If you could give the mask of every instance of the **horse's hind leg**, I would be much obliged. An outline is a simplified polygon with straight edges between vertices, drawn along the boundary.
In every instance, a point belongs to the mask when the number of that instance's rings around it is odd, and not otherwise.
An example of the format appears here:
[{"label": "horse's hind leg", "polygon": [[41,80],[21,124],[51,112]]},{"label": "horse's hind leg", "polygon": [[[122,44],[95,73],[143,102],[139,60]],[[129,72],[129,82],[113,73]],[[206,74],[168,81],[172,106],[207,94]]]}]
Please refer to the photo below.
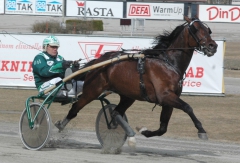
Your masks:
[{"label": "horse's hind leg", "polygon": [[123,116],[127,109],[133,104],[135,100],[127,97],[123,95],[119,95],[120,97],[120,101],[116,108],[114,110],[118,112],[121,116]]},{"label": "horse's hind leg", "polygon": [[67,115],[62,121],[60,120],[55,123],[55,126],[60,130],[58,131],[62,131],[65,127],[70,121],[72,119],[76,117],[78,112],[86,105],[97,98],[101,93],[96,93],[98,94],[94,94],[94,96],[89,96],[88,94],[86,95],[87,94],[82,94],[79,101],[73,104]]},{"label": "horse's hind leg", "polygon": [[80,110],[86,105],[92,101],[98,98],[101,93],[103,92],[105,84],[103,81],[101,85],[101,78],[97,78],[89,84],[86,82],[83,89],[83,92],[80,98],[77,102],[73,104],[66,117],[61,121],[57,121],[55,124],[55,126],[60,130],[58,131],[62,131],[69,122],[71,119],[75,118]]},{"label": "horse's hind leg", "polygon": [[111,115],[125,131],[126,133],[129,137],[133,137],[135,134],[135,133],[123,118],[122,118],[126,110],[133,104],[135,100],[127,97],[123,95],[120,95],[120,101],[118,105],[116,107],[112,112]]},{"label": "horse's hind leg", "polygon": [[113,110],[112,115],[112,116],[124,130],[128,137],[129,137],[128,141],[128,145],[131,147],[135,147],[136,145],[135,132],[133,130],[123,118],[122,118],[126,110],[133,104],[135,100],[122,95],[120,95],[120,101],[116,108]]},{"label": "horse's hind leg", "polygon": [[150,131],[146,129],[148,128],[143,127],[141,128],[137,127],[137,130],[142,134],[147,137],[160,136],[167,132],[167,130],[168,124],[172,114],[173,109],[174,108],[167,105],[163,105],[162,107],[162,111],[160,115],[160,127],[159,129],[155,131]]}]

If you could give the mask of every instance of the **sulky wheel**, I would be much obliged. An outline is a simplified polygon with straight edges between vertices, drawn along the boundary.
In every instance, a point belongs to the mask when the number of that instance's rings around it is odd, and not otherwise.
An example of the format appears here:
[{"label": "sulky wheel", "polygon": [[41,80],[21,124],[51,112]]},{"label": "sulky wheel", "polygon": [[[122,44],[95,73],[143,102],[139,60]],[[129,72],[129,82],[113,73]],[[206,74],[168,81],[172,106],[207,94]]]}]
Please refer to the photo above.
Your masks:
[{"label": "sulky wheel", "polygon": [[[52,123],[50,115],[47,109],[44,106],[43,108],[39,110],[40,106],[42,105],[39,103],[32,103],[29,108],[30,108],[30,111],[32,119],[34,119],[35,115],[36,117],[36,118],[34,122],[33,128],[30,128],[27,113],[27,109],[24,110],[21,116],[19,124],[19,129],[20,135],[22,142],[27,149],[34,150],[38,150],[44,147],[45,145],[48,141],[50,136],[51,130],[51,123]],[[40,111],[39,112],[37,116],[36,115],[38,111]]]},{"label": "sulky wheel", "polygon": [[[104,107],[104,108],[100,110],[96,119],[95,130],[96,128],[96,134],[99,141],[102,146],[106,148],[119,148],[123,146],[127,138],[127,135],[122,127],[116,123],[116,121],[111,122],[112,120],[111,116],[110,115],[116,106],[115,104],[109,104]],[[124,114],[123,118],[127,123],[127,118],[125,114]],[[106,119],[105,117],[103,109],[105,109],[106,113]],[[107,122],[108,120],[109,126],[108,128]]]}]

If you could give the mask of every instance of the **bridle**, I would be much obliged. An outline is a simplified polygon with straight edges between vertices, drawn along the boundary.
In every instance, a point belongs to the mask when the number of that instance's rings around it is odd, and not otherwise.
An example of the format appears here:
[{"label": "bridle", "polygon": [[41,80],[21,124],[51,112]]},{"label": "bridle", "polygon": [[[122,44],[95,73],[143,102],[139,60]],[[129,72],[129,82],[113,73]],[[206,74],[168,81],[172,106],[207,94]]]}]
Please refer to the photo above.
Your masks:
[{"label": "bridle", "polygon": [[196,50],[201,51],[203,51],[203,49],[206,49],[205,41],[203,41],[202,45],[201,42],[202,40],[206,40],[207,39],[205,35],[203,38],[199,39],[199,38],[196,34],[198,30],[193,24],[196,22],[201,22],[201,24],[205,26],[208,30],[209,36],[212,32],[211,29],[207,26],[208,25],[202,22],[198,19],[196,19],[194,20],[188,24],[188,27],[187,27],[190,34],[194,39],[197,43],[198,44],[198,48],[197,46]]}]

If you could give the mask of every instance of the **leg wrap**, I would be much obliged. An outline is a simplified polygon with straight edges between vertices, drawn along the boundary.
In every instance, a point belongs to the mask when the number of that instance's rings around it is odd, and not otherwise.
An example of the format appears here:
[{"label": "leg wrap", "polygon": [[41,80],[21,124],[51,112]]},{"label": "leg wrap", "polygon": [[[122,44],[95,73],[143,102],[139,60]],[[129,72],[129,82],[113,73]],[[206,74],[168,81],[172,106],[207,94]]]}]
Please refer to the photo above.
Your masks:
[{"label": "leg wrap", "polygon": [[70,119],[65,118],[61,121],[57,121],[55,124],[55,126],[60,130],[58,131],[62,131],[70,120]]},{"label": "leg wrap", "polygon": [[66,118],[65,117],[61,123],[64,128],[68,123],[70,120]]},{"label": "leg wrap", "polygon": [[135,133],[129,125],[122,117],[117,111],[113,111],[112,117],[115,118],[116,122],[121,126],[129,137],[133,137],[135,134]]}]

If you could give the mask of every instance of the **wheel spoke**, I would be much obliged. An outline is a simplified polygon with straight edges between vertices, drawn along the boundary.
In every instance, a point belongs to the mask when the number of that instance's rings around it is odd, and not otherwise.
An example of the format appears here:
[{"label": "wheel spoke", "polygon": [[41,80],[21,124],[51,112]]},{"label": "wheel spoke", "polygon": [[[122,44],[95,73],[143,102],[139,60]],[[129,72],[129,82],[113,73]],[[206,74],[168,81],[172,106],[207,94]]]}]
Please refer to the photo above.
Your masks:
[{"label": "wheel spoke", "polygon": [[[43,108],[38,112],[39,107],[40,109],[41,104],[37,103],[34,103],[30,105],[30,110],[32,117],[36,116],[35,122],[34,120],[34,125],[32,129],[29,126],[29,124],[27,116],[27,110],[25,109],[22,114],[21,117],[19,126],[20,134],[21,139],[24,145],[27,149],[34,150],[38,150],[44,147],[46,143],[47,143],[50,136],[51,128],[51,118],[47,109],[45,108]],[[36,117],[37,111],[38,113],[38,115]]]},{"label": "wheel spoke", "polygon": [[[109,148],[117,148],[115,149],[122,147],[125,142],[127,138],[127,136],[125,132],[121,126],[117,124],[113,126],[114,123],[111,123],[111,129],[108,129],[107,122],[106,124],[106,119],[104,114],[103,109],[101,109],[98,114],[96,121],[96,131],[97,137],[100,143],[103,147],[107,146]],[[105,106],[105,109],[108,121],[110,122],[111,120],[111,116],[110,112],[117,106],[113,104],[110,104]],[[126,115],[124,115],[124,119],[127,121]]]}]

